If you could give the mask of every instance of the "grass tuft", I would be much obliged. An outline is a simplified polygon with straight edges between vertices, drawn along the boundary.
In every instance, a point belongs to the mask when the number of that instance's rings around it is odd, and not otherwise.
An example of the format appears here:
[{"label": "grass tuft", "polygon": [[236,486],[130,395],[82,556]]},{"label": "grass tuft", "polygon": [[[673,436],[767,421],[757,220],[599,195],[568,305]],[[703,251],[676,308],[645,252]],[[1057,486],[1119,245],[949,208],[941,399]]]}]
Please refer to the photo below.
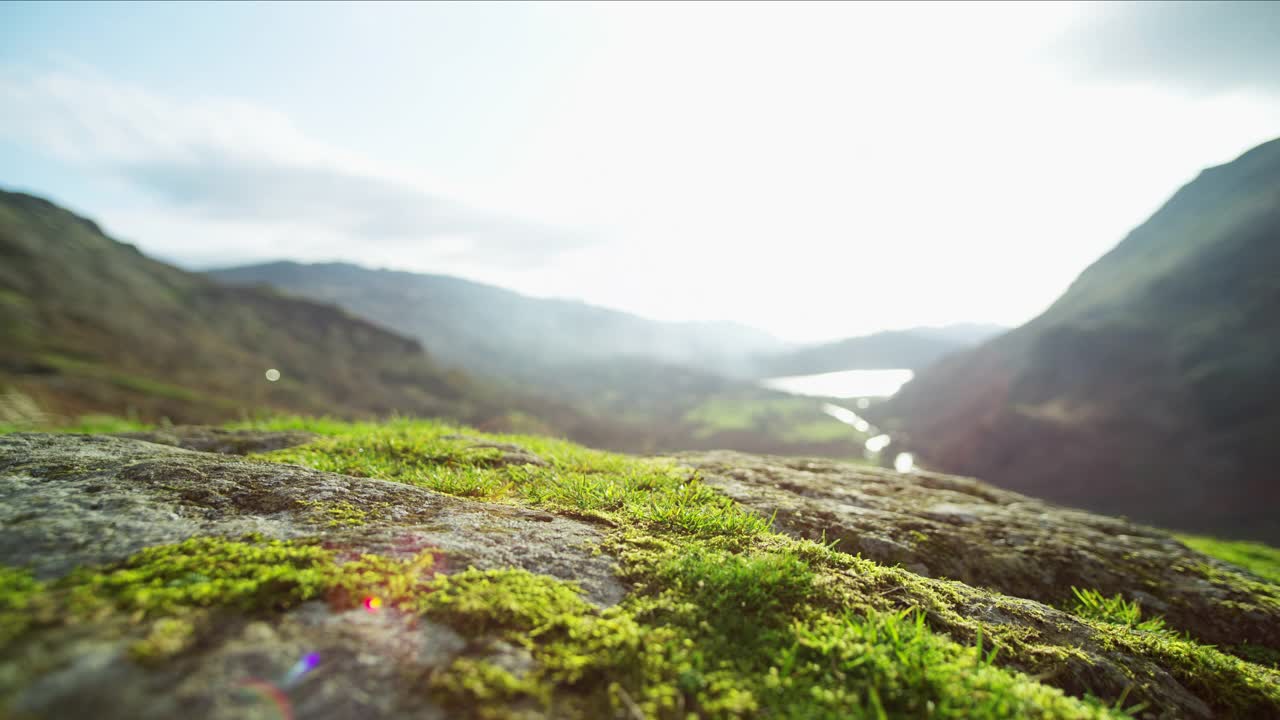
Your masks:
[{"label": "grass tuft", "polygon": [[[1054,669],[1052,659],[1078,650],[1038,645],[1031,629],[962,617],[956,588],[772,531],[771,520],[745,511],[704,484],[696,473],[667,462],[603,453],[545,437],[489,435],[436,422],[401,419],[379,424],[286,418],[248,422],[240,427],[307,430],[323,436],[311,444],[257,456],[345,474],[405,483],[463,497],[597,518],[610,527],[602,549],[618,559],[620,580],[631,590],[618,606],[603,609],[586,602],[575,584],[513,568],[438,574],[432,552],[405,560],[369,555],[345,563],[321,545],[262,539],[199,538],[144,550],[118,564],[81,570],[48,585],[16,570],[0,574],[0,610],[54,608],[53,612],[6,613],[0,632],[13,640],[39,624],[117,613],[141,624],[130,651],[144,663],[191,651],[220,607],[261,615],[276,614],[307,600],[324,600],[342,609],[375,595],[386,610],[420,615],[449,625],[468,638],[470,651],[428,679],[429,692],[462,715],[502,716],[503,708],[535,706],[558,717],[995,718],[999,717],[1120,718],[1142,707],[1125,692],[1102,699],[1077,686],[1075,698],[1050,684],[1052,672],[1034,678],[1011,668]],[[1155,662],[1217,710],[1243,716],[1280,708],[1280,686],[1273,671],[1177,636],[1131,601],[1077,588],[1072,611],[1115,646]],[[320,523],[344,527],[376,521],[384,508],[361,508],[339,501],[308,505]],[[482,648],[508,648],[528,655],[530,663],[505,664]]]}]

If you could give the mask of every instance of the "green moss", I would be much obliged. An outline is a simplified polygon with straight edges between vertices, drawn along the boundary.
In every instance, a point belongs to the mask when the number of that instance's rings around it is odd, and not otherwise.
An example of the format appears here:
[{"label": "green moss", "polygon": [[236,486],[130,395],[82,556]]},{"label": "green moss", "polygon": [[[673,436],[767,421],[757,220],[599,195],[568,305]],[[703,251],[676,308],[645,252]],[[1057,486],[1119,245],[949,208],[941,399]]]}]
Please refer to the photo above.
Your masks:
[{"label": "green moss", "polygon": [[1186,639],[1148,633],[1127,633],[1117,636],[1117,641],[1138,654],[1152,659],[1183,685],[1225,717],[1261,717],[1274,715],[1280,704],[1280,673],[1207,646]]},{"label": "green moss", "polygon": [[589,613],[593,608],[580,597],[576,586],[516,569],[481,571],[470,569],[451,576],[442,576],[434,586],[432,592],[421,600],[418,609],[443,619],[471,635],[481,635],[496,629],[526,633],[549,627],[566,618]]},{"label": "green moss", "polygon": [[28,570],[0,566],[0,648],[23,633],[43,610],[44,600],[44,584],[36,580]]},{"label": "green moss", "polygon": [[248,610],[285,608],[319,595],[330,582],[332,554],[320,547],[275,541],[235,541],[200,536],[177,544],[146,548],[122,563],[100,570],[75,572],[63,584],[70,588],[72,609],[82,612],[90,611],[106,603],[144,616],[166,614],[188,607],[231,606]]},{"label": "green moss", "polygon": [[191,619],[171,617],[157,619],[152,625],[146,637],[131,644],[129,650],[130,657],[141,663],[158,663],[183,651],[191,645],[196,635],[196,627]]},{"label": "green moss", "polygon": [[681,547],[650,543],[637,534],[620,542],[631,546],[628,577],[638,590],[619,606],[602,612],[582,602],[561,583],[518,571],[476,574],[430,596],[423,611],[470,634],[494,634],[529,648],[536,663],[522,678],[483,660],[464,659],[433,679],[433,687],[460,708],[495,699],[535,702],[569,716],[595,717],[634,713],[649,717],[738,717],[757,714],[773,717],[842,718],[930,715],[934,717],[1109,717],[1114,714],[1096,702],[1077,700],[1028,677],[995,667],[992,653],[959,644],[928,629],[922,613],[865,611],[824,607],[813,585],[817,576],[802,556],[783,552],[737,553],[709,541]]},{"label": "green moss", "polygon": [[1260,662],[1271,655],[1246,646],[1242,653],[1230,648],[1230,653],[1197,642],[1188,635],[1177,633],[1166,627],[1163,618],[1157,615],[1145,615],[1138,603],[1126,600],[1121,596],[1106,597],[1094,590],[1072,588],[1075,600],[1070,610],[1080,617],[1140,632],[1136,633],[1116,633],[1108,628],[1104,632],[1113,632],[1112,644],[1156,660],[1177,679],[1214,707],[1251,715],[1280,703],[1280,677],[1265,666],[1270,663]]},{"label": "green moss", "polygon": [[335,501],[309,500],[311,501],[299,501],[300,505],[311,510],[313,515],[324,522],[327,527],[354,527],[366,525],[372,518],[385,513],[390,507],[389,503],[375,503],[367,507],[359,507],[347,501]]},{"label": "green moss", "polygon": [[434,557],[429,551],[407,561],[370,555],[339,564],[332,552],[317,545],[249,537],[238,540],[209,537],[193,538],[180,543],[146,548],[122,562],[101,568],[79,570],[45,589],[67,608],[70,617],[83,617],[124,610],[139,619],[180,616],[191,608],[228,607],[253,612],[281,611],[311,599],[323,598],[340,607],[352,607],[365,597],[376,596],[386,605],[412,608],[418,596],[425,591],[432,576]]},{"label": "green moss", "polygon": [[[257,428],[304,429],[330,436],[310,445],[271,453],[265,459],[309,465],[318,469],[399,481],[455,494],[597,517],[617,527],[606,548],[620,560],[622,576],[634,590],[620,608],[600,613],[548,590],[534,592],[516,575],[476,577],[440,596],[459,598],[451,604],[419,607],[469,632],[497,633],[533,649],[538,669],[532,677],[517,678],[480,660],[469,660],[435,683],[474,701],[494,692],[538,702],[563,702],[568,691],[584,714],[630,712],[633,705],[649,715],[730,715],[766,709],[772,714],[819,716],[835,707],[857,707],[862,715],[914,713],[927,706],[974,715],[1016,712],[1067,716],[1105,712],[1098,703],[1077,701],[1012,669],[1040,674],[1081,697],[1095,692],[1113,702],[1141,694],[1142,677],[1125,687],[1096,687],[1091,657],[1072,646],[1071,640],[1045,641],[1041,628],[1053,623],[1028,604],[1004,603],[1002,596],[926,579],[772,532],[768,520],[744,511],[700,482],[697,475],[667,463],[613,455],[546,438],[486,435],[437,423],[400,420],[378,425],[276,419]],[[1262,689],[1261,668],[1165,632],[1136,606],[1099,596],[1096,609],[1069,607],[1091,623],[1096,643],[1153,660],[1197,688],[1216,708],[1280,708],[1280,694]],[[885,645],[884,652],[902,667],[913,667],[915,656],[930,658],[903,686],[894,677],[852,673],[799,675],[764,686],[777,659],[805,647],[844,648],[830,634],[853,623]],[[546,466],[501,464],[501,450],[473,447],[476,438],[487,443],[514,443],[546,460]],[[977,619],[960,612],[974,597],[1024,616],[1016,623]],[[964,643],[980,637],[999,652],[995,659]],[[825,655],[806,661],[824,667],[841,662]],[[806,699],[798,696],[814,686],[825,689]],[[857,658],[878,653],[858,645]],[[969,683],[979,681],[990,685],[981,692]],[[608,689],[582,695],[586,686]]]},{"label": "green moss", "polygon": [[[305,465],[319,470],[396,481],[458,496],[531,505],[597,516],[621,523],[639,522],[702,535],[752,535],[767,531],[769,521],[744,511],[673,463],[632,458],[588,449],[563,441],[531,436],[490,436],[438,423],[402,420],[379,424],[353,424],[342,428],[327,422],[276,420],[253,426],[260,429],[303,429],[337,434],[307,445],[261,455],[261,459]],[[527,464],[499,464],[501,449],[476,447],[461,435],[520,445],[547,462],[546,467]]]},{"label": "green moss", "polygon": [[[1133,673],[1121,686],[1098,686],[1093,668],[1100,659],[1074,646],[1079,639],[1152,661],[1224,715],[1261,716],[1280,708],[1280,684],[1271,670],[1163,631],[1134,604],[1082,590],[1072,611],[1081,623],[1043,606],[955,583],[930,579],[773,532],[768,519],[746,512],[701,482],[696,474],[669,463],[612,455],[545,438],[487,435],[438,423],[398,420],[379,425],[288,419],[252,422],[260,429],[304,429],[324,435],[318,442],[260,457],[354,475],[381,478],[459,495],[596,518],[609,530],[603,549],[618,560],[620,579],[631,591],[619,605],[604,610],[588,603],[573,584],[511,568],[437,575],[431,552],[403,560],[370,555],[344,563],[320,545],[263,540],[202,538],[146,550],[110,567],[82,570],[46,587],[18,573],[5,582],[19,603],[62,607],[67,618],[111,612],[148,623],[131,651],[141,662],[164,658],[197,644],[205,626],[200,611],[226,607],[257,614],[272,614],[313,598],[350,608],[371,595],[387,607],[446,623],[468,638],[468,651],[447,668],[434,671],[423,687],[461,714],[498,717],[530,710],[557,717],[944,717],[1123,718],[1111,705],[1137,703],[1160,678]],[[377,509],[308,500],[316,519],[334,526],[356,525],[377,519]],[[547,464],[512,464],[501,448],[474,446],[514,442]],[[514,647],[529,660],[512,666],[501,655]]]},{"label": "green moss", "polygon": [[[1230,589],[1236,592],[1245,594],[1258,606],[1264,606],[1273,611],[1280,610],[1280,584],[1259,580],[1252,575],[1239,572],[1228,566],[1201,563],[1194,568],[1194,572],[1216,586]],[[1250,612],[1256,609],[1252,604],[1233,601],[1223,601],[1221,604],[1227,612],[1235,611]]]},{"label": "green moss", "polygon": [[440,701],[460,707],[504,707],[530,703],[564,717],[595,717],[636,710],[649,717],[737,717],[762,711],[780,717],[865,717],[932,712],[937,717],[990,717],[1029,713],[1058,717],[1109,717],[1097,702],[1076,700],[1025,676],[992,666],[990,655],[930,631],[920,614],[870,612],[830,607],[811,563],[829,556],[821,546],[804,545],[805,553],[745,544],[741,538],[711,538],[676,544],[634,532],[616,541],[632,548],[626,555],[627,578],[637,590],[623,604],[603,611],[584,601],[573,584],[519,570],[465,571],[449,576],[433,575],[431,553],[406,561],[370,555],[342,564],[320,546],[268,540],[199,538],[144,550],[114,566],[77,572],[46,588],[24,579],[10,583],[27,594],[49,593],[62,606],[64,622],[80,622],[85,616],[119,613],[148,621],[144,635],[131,646],[131,656],[139,662],[158,662],[189,649],[206,629],[200,609],[226,607],[258,613],[273,613],[315,597],[348,608],[369,594],[381,598],[384,606],[445,622],[469,637],[499,639],[528,651],[534,663],[519,676],[484,657],[465,656],[429,680]]}]

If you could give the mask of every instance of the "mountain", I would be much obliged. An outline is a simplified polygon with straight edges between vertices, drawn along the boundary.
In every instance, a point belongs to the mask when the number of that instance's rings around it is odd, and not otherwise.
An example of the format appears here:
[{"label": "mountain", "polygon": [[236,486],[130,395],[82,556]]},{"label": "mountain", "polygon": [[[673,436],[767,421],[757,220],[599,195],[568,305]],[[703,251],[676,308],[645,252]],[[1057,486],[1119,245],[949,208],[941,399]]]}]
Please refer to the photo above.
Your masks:
[{"label": "mountain", "polygon": [[933,467],[983,478],[1021,492],[1165,525],[1275,541],[1280,540],[1280,483],[1274,479],[1280,459],[1280,317],[1280,139],[1255,148],[1230,163],[1205,170],[1107,254],[1086,269],[1054,305],[1028,324],[928,368],[875,413],[878,419]]},{"label": "mountain", "polygon": [[1009,328],[1004,326],[987,323],[957,323],[948,325],[911,328],[910,332],[928,337],[951,341],[963,345],[970,346],[978,344],[1006,332]]},{"label": "mountain", "polygon": [[665,323],[572,301],[535,299],[507,290],[448,276],[368,269],[345,263],[306,264],[279,262],[209,272],[209,277],[239,286],[265,286],[312,300],[335,303],[349,312],[420,340],[440,361],[459,366],[512,394],[536,394],[569,406],[584,419],[568,430],[552,427],[573,439],[616,450],[646,452],[720,448],[779,454],[809,454],[848,458],[863,457],[865,435],[825,413],[821,398],[799,398],[757,386],[750,378],[755,354],[783,347],[779,341],[755,329],[729,323]]},{"label": "mountain", "polygon": [[[95,223],[30,194],[0,192],[0,389],[30,400],[44,412],[62,416],[101,412],[186,421],[232,418],[262,410],[370,416],[399,412],[484,419],[467,377],[431,361],[419,343],[327,305],[283,295],[265,288],[231,288],[148,258],[132,246],[108,238]],[[281,374],[275,383],[266,379],[269,368]]]},{"label": "mountain", "polygon": [[[449,323],[468,313],[449,305],[403,301],[390,329],[326,303],[281,293],[264,285],[232,286],[158,262],[103,234],[96,224],[34,196],[6,192],[0,196],[0,406],[0,423],[47,424],[95,413],[180,422],[212,421],[277,411],[367,418],[392,414],[449,417],[489,429],[557,434],[607,448],[643,452],[720,447],[776,453],[861,457],[863,436],[825,413],[820,399],[795,398],[706,371],[634,356],[585,353],[591,359],[540,363],[521,359],[517,348],[496,349],[477,336],[473,354],[455,352],[468,332],[510,338],[557,332],[553,324],[519,312],[527,298],[447,277],[444,284],[478,294],[469,316],[485,318],[472,328]],[[685,351],[720,338],[749,345],[759,340],[752,330],[723,325],[654,327],[662,324],[577,304],[551,302],[565,312],[554,320],[571,325],[574,317],[603,316],[601,334],[621,334],[623,322],[652,337],[665,331],[694,338]],[[402,326],[439,328],[441,335],[412,340],[395,332]],[[446,358],[468,358],[467,373],[445,367],[454,362],[423,350],[443,347]],[[342,276],[385,276],[349,266],[328,266]],[[547,334],[539,347],[555,347],[560,335]],[[532,317],[537,334],[519,324]],[[277,382],[265,378],[272,368],[281,374]]]},{"label": "mountain", "polygon": [[210,271],[209,276],[227,284],[268,285],[290,294],[339,305],[353,313],[428,342],[440,361],[501,377],[515,376],[542,379],[563,365],[631,357],[729,375],[747,374],[749,356],[782,348],[781,342],[761,331],[731,323],[664,323],[575,301],[533,298],[505,289],[449,276],[369,269],[346,263],[301,264],[293,262],[279,262]]},{"label": "mountain", "polygon": [[878,369],[901,368],[916,370],[924,368],[948,354],[975,344],[1002,331],[998,326],[970,324],[936,327],[926,327],[883,332],[757,357],[754,368],[758,375],[765,377],[813,374],[858,369]]}]

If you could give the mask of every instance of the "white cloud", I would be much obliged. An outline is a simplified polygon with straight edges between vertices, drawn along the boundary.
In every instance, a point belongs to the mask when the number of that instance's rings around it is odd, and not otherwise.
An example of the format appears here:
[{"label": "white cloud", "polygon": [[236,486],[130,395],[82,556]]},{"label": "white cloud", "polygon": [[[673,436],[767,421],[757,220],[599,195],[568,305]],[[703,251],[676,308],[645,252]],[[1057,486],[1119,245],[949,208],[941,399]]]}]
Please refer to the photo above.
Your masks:
[{"label": "white cloud", "polygon": [[[348,75],[385,83],[379,104],[346,114],[332,137],[316,138],[299,128],[310,118],[270,97],[239,100],[201,98],[183,101],[82,71],[0,74],[1,130],[148,194],[147,204],[84,209],[146,249],[200,263],[288,257],[305,260],[343,259],[411,270],[454,273],[540,295],[572,297],[669,320],[735,319],[799,341],[898,327],[966,321],[1017,324],[1049,305],[1084,267],[1110,248],[1193,174],[1273,137],[1280,124],[1280,100],[1245,86],[1197,97],[1163,83],[1081,78],[1077,66],[1053,54],[1073,21],[1099,11],[1094,4],[1039,3],[927,4],[620,4],[544,6],[549,14],[593,13],[593,42],[565,43],[588,53],[541,76],[532,62],[521,62],[519,104],[490,104],[515,56],[489,36],[506,15],[495,11],[478,26],[455,25],[477,44],[466,52],[494,60],[485,84],[465,111],[431,93],[415,94],[377,66],[346,68]],[[401,110],[420,121],[448,107],[451,133],[390,136],[384,143],[360,142],[387,127],[376,119]],[[396,57],[426,78],[448,74],[449,57],[413,57],[411,46]],[[344,63],[358,64],[364,39],[341,36]],[[448,176],[432,177],[421,170],[446,154],[455,159]],[[373,148],[369,157],[343,150],[343,143]],[[377,13],[365,17],[382,42]],[[557,45],[548,29],[538,47]],[[470,150],[489,161],[468,163]],[[336,113],[344,95],[332,89]]]},{"label": "white cloud", "polygon": [[[48,71],[26,76],[13,67],[0,71],[0,102],[8,111],[0,121],[0,133],[18,143],[40,147],[87,171],[106,175],[144,192],[152,201],[135,210],[103,209],[108,226],[120,228],[146,246],[174,258],[209,255],[207,242],[224,247],[229,257],[278,257],[286,251],[300,258],[353,256],[402,256],[448,262],[474,256],[496,266],[533,264],[586,241],[581,234],[475,207],[443,191],[443,184],[346,152],[303,134],[284,114],[251,102],[209,97],[184,104],[83,70]],[[190,241],[194,233],[207,239],[199,244]]]}]

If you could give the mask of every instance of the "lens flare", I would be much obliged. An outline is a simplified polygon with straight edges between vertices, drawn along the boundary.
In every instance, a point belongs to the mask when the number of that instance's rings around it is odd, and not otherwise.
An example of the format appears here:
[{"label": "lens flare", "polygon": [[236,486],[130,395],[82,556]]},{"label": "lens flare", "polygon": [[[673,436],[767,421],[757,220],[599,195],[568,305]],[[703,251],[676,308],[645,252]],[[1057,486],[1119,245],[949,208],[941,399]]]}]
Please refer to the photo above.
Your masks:
[{"label": "lens flare", "polygon": [[281,684],[286,688],[296,685],[301,679],[305,675],[317,666],[319,662],[319,657],[318,653],[309,653],[299,660],[286,674]]},{"label": "lens flare", "polygon": [[865,446],[868,451],[875,453],[881,452],[891,444],[891,439],[889,435],[885,434],[880,434],[865,441]]},{"label": "lens flare", "polygon": [[895,469],[900,472],[911,472],[914,468],[914,456],[910,453],[904,452],[899,454],[895,457],[894,464]]},{"label": "lens flare", "polygon": [[249,679],[239,683],[249,695],[257,697],[275,706],[281,720],[293,720],[294,717],[290,700],[283,690],[265,681],[253,679]]}]

